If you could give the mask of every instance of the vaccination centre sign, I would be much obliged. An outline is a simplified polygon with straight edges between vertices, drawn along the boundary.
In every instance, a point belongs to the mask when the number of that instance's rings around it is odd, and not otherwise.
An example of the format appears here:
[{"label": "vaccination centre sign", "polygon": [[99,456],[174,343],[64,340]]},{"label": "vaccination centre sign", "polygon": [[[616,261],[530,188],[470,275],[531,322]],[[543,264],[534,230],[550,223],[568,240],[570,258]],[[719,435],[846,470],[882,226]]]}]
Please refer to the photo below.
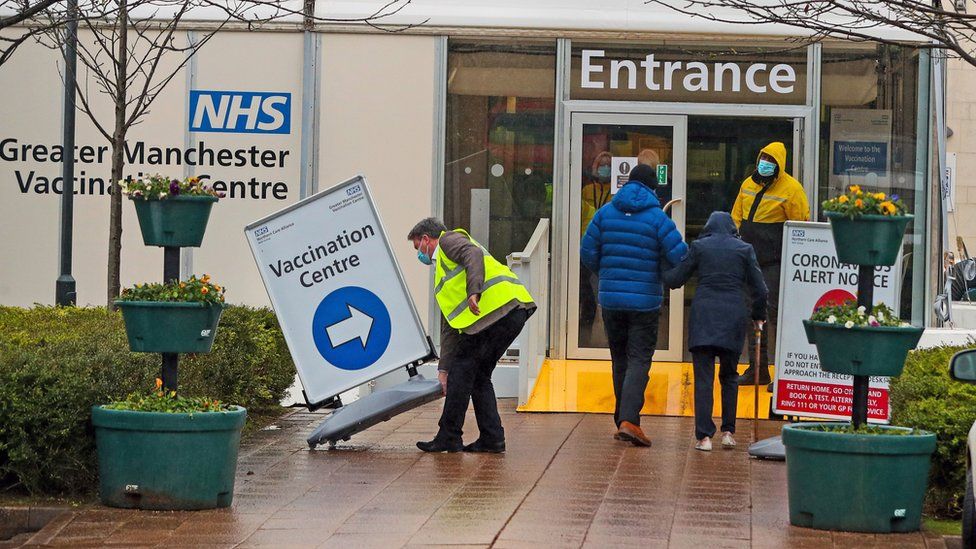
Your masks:
[{"label": "vaccination centre sign", "polygon": [[245,233],[295,364],[309,404],[314,405],[396,369],[432,355],[432,349],[410,296],[363,177],[358,176],[247,226]]}]

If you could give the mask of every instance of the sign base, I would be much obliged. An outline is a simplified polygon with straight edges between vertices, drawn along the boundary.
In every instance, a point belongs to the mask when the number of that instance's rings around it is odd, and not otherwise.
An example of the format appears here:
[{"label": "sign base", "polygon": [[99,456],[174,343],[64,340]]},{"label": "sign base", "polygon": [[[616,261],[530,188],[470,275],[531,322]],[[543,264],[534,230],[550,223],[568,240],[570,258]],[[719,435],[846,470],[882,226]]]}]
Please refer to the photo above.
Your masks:
[{"label": "sign base", "polygon": [[754,443],[749,446],[748,451],[749,455],[758,459],[762,459],[778,461],[785,461],[786,457],[785,452],[785,447],[782,442],[781,436],[776,436],[770,438],[761,440]]},{"label": "sign base", "polygon": [[381,422],[386,421],[394,416],[438,399],[442,396],[442,389],[438,380],[429,380],[418,374],[411,377],[405,382],[389,388],[376,391],[336,410],[306,439],[311,450],[327,441],[333,448],[339,440],[349,440],[351,436]]}]

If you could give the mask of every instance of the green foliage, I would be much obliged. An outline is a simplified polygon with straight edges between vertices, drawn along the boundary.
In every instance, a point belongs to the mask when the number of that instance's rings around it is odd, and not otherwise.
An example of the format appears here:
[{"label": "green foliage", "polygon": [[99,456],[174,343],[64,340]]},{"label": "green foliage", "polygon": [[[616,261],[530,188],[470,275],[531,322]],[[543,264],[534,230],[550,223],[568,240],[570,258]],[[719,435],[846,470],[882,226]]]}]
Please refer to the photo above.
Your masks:
[{"label": "green foliage", "polygon": [[874,215],[897,216],[905,215],[906,209],[904,202],[896,195],[887,196],[882,192],[875,193],[865,192],[857,185],[851,185],[845,193],[821,203],[825,212],[836,212],[853,219],[862,215]]},{"label": "green foliage", "polygon": [[[160,355],[129,353],[121,315],[101,308],[71,308],[37,307],[30,309],[0,307],[0,488],[16,487],[34,495],[80,495],[96,490],[96,466],[90,409],[93,405],[114,402],[150,386],[159,375]],[[210,354],[182,355],[179,369],[180,397],[204,396],[245,407],[255,414],[278,410],[278,403],[294,379],[295,369],[272,311],[233,306],[224,310],[213,350]]]},{"label": "green foliage", "polygon": [[202,184],[198,177],[190,177],[183,180],[171,179],[159,174],[155,174],[143,178],[122,180],[120,186],[123,193],[133,200],[162,200],[176,195],[193,196],[208,196],[218,198],[223,198],[225,193],[219,193],[206,184]]},{"label": "green foliage", "polygon": [[208,274],[199,279],[194,275],[185,281],[166,283],[151,283],[137,284],[133,287],[124,289],[121,293],[118,301],[150,301],[173,302],[194,302],[220,304],[224,302],[224,296],[225,288],[211,282]]},{"label": "green foliage", "polygon": [[229,406],[223,404],[218,400],[205,397],[185,397],[172,390],[164,390],[162,379],[156,378],[155,386],[147,392],[136,392],[131,394],[124,400],[106,404],[102,408],[116,410],[187,414],[206,412],[219,412],[229,410]]},{"label": "green foliage", "polygon": [[936,433],[938,441],[931,468],[926,504],[927,513],[938,517],[955,518],[960,517],[965,488],[966,444],[968,433],[976,417],[976,386],[952,380],[949,375],[949,362],[954,353],[968,347],[950,347],[946,346],[910,352],[902,375],[892,379],[890,392],[892,424],[921,429]]},{"label": "green foliage", "polygon": [[865,307],[857,305],[855,301],[849,300],[839,305],[829,306],[823,306],[816,309],[811,317],[811,321],[839,324],[849,328],[855,326],[902,326],[902,322],[888,306],[882,303],[875,305],[869,314]]}]

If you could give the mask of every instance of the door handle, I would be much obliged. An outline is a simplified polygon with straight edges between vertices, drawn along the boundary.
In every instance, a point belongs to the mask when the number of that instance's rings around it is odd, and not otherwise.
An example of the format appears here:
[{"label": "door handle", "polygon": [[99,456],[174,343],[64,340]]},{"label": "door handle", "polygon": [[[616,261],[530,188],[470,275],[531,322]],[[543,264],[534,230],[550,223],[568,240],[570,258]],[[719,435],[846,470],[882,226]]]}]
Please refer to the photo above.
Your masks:
[{"label": "door handle", "polygon": [[672,207],[674,205],[683,201],[683,199],[681,198],[675,198],[666,203],[664,207],[663,206],[663,211],[668,212]]}]

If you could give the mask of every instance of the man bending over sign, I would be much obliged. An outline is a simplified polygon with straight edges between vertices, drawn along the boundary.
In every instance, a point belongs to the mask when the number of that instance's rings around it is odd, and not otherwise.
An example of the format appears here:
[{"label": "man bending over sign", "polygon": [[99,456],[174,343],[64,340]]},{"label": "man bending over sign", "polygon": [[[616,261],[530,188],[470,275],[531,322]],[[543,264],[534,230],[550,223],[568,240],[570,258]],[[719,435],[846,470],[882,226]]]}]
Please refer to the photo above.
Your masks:
[{"label": "man bending over sign", "polygon": [[[429,442],[417,442],[417,447],[426,452],[483,452],[500,453],[505,451],[505,440],[491,378],[494,368],[536,308],[531,296],[512,271],[496,260],[462,228],[448,231],[443,223],[434,217],[419,222],[406,237],[412,242],[420,262],[435,267],[434,292],[442,314],[441,358],[439,362],[438,375],[445,394],[445,401],[437,435]],[[473,404],[480,436],[474,443],[462,445],[462,429],[469,399]]]}]

